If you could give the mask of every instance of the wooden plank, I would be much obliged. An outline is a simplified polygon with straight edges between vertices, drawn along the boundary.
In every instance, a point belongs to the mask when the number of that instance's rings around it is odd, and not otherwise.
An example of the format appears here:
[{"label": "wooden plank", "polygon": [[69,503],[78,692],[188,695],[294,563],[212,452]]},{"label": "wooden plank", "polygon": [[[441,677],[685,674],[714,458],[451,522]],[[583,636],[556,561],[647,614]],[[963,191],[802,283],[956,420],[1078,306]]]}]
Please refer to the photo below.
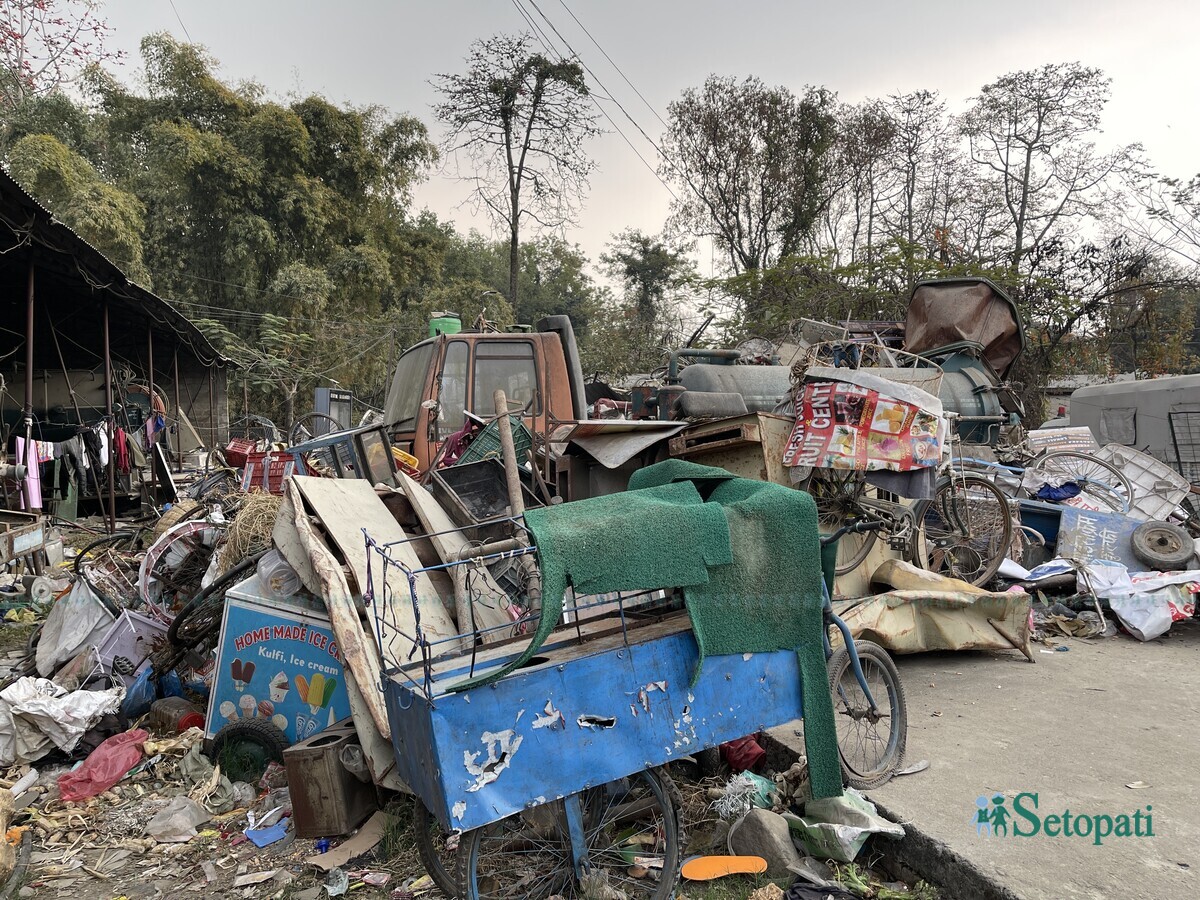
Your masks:
[{"label": "wooden plank", "polygon": [[[386,570],[387,593],[383,592],[384,566],[377,554],[368,560],[363,530],[379,544],[390,544],[387,554],[411,570],[421,569],[422,565],[406,534],[366,480],[295,477],[293,482],[347,562],[361,594],[368,583],[368,568],[376,590],[375,603],[388,605],[369,611],[384,658],[389,666],[398,666],[410,660],[417,623],[409,581],[398,568],[389,565]],[[458,641],[438,643],[456,637],[457,630],[428,574],[417,572],[413,584],[420,613],[421,632],[436,654],[458,649]]]},{"label": "wooden plank", "polygon": [[[481,562],[454,566],[449,570],[454,583],[457,615],[460,631],[464,634],[472,630],[472,621],[478,630],[497,629],[482,635],[484,641],[489,643],[508,637],[508,629],[502,628],[514,622],[507,612],[508,596]],[[440,559],[445,563],[459,561],[461,551],[471,543],[430,493],[405,474],[398,473],[402,489],[412,505]]]},{"label": "wooden plank", "polygon": [[[309,558],[320,588],[317,592],[325,601],[332,627],[341,649],[346,668],[359,686],[382,684],[379,650],[374,641],[368,640],[342,569],[329,549],[315,531],[304,510],[303,498],[294,478],[286,482],[286,490],[291,500],[291,507],[295,512],[294,525],[299,541]],[[362,694],[372,721],[382,737],[390,738],[390,725],[381,689],[369,689]]]}]

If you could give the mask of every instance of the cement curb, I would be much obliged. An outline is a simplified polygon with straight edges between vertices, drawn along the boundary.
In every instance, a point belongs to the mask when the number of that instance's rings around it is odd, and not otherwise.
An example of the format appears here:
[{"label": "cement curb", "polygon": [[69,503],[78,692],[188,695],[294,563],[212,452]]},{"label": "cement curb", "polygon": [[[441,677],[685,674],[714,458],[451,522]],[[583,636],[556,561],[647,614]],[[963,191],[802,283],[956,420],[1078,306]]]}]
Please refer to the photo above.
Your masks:
[{"label": "cement curb", "polygon": [[[872,801],[884,817],[904,825],[905,837],[899,840],[873,840],[870,847],[883,857],[886,865],[910,872],[942,890],[943,895],[954,900],[1022,900],[1019,896],[943,842],[925,833],[872,796]],[[792,747],[769,734],[764,734],[760,740],[767,753],[767,762],[779,771],[786,769],[799,755]]]}]

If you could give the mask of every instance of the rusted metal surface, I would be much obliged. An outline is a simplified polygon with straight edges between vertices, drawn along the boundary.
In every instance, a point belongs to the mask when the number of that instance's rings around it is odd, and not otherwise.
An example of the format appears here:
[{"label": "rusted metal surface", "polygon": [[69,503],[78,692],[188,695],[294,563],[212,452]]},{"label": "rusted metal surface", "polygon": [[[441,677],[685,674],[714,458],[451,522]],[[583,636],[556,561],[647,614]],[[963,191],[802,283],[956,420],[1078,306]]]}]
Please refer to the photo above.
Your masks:
[{"label": "rusted metal surface", "polygon": [[786,417],[767,413],[756,414],[708,423],[689,429],[670,441],[670,455],[698,463],[722,468],[742,477],[790,486],[788,471],[782,464],[783,453],[794,422]]}]

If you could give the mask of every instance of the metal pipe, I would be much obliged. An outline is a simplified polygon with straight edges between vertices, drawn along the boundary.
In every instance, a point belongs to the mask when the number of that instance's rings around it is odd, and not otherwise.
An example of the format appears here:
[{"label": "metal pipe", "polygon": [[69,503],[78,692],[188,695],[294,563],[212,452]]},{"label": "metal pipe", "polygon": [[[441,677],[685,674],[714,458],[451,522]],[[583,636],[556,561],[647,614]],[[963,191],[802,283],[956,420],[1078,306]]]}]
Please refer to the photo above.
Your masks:
[{"label": "metal pipe", "polygon": [[[41,506],[34,507],[32,501],[31,455],[33,434],[33,377],[35,301],[34,288],[35,272],[33,260],[31,255],[28,270],[27,282],[26,323],[25,385],[23,415],[25,430],[23,445],[23,458],[19,462],[24,465],[27,473],[21,484],[25,509],[30,512],[41,512]],[[32,453],[33,465],[37,465],[37,453]]]},{"label": "metal pipe", "polygon": [[105,296],[103,303],[103,357],[105,377],[106,428],[108,440],[107,482],[108,486],[108,509],[109,517],[115,524],[115,433],[113,415],[113,379],[110,336],[109,298]]},{"label": "metal pipe", "polygon": [[182,409],[180,399],[180,389],[178,355],[178,347],[176,347],[174,353],[173,371],[174,391],[174,402],[176,426],[175,444],[176,448],[176,472],[182,472]]},{"label": "metal pipe", "polygon": [[667,380],[667,384],[677,384],[679,380],[679,360],[684,357],[696,359],[723,360],[727,366],[740,358],[740,351],[736,350],[704,349],[685,347],[671,352],[669,359],[669,364]]},{"label": "metal pipe", "polygon": [[208,382],[210,429],[210,451],[216,448],[217,442],[217,428],[215,402],[213,365],[208,367]]},{"label": "metal pipe", "polygon": [[[147,327],[148,373],[148,394],[149,414],[151,423],[155,422],[155,409],[154,405],[155,393],[153,327],[149,323]],[[154,429],[154,437],[149,443],[150,457],[149,462],[151,474],[151,505],[157,509],[158,503],[158,490],[157,469],[155,465],[155,448],[158,442],[158,432]]]}]

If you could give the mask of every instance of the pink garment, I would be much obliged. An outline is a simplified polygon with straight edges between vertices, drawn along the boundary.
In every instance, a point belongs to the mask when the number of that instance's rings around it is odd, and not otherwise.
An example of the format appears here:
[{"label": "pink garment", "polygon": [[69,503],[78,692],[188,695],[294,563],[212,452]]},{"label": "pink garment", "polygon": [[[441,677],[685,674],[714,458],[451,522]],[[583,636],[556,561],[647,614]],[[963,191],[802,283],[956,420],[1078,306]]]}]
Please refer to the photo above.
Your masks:
[{"label": "pink garment", "polygon": [[[42,497],[40,477],[40,467],[38,461],[36,440],[31,447],[28,471],[25,480],[33,508],[42,509]],[[25,465],[24,438],[15,437],[16,445],[15,464],[20,465]],[[21,501],[24,510],[24,492]]]}]

